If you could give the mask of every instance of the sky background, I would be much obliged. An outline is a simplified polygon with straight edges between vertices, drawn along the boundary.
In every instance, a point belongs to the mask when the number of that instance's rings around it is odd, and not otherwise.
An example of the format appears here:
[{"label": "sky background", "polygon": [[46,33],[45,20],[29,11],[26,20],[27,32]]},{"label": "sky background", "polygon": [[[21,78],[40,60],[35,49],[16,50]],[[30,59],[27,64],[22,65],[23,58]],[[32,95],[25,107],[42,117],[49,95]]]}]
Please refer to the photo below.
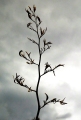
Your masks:
[{"label": "sky background", "polygon": [[66,96],[65,102],[69,103],[63,106],[58,103],[54,104],[51,103],[45,107],[41,110],[40,115],[41,120],[81,120],[81,0],[0,0],[0,120],[30,120],[35,117],[37,110],[37,103],[35,94],[32,92],[28,94],[27,89],[14,83],[12,75],[18,74],[25,78],[25,83],[30,87],[31,85],[33,89],[35,89],[38,77],[38,70],[36,65],[30,65],[26,64],[26,60],[19,56],[19,51],[21,50],[31,52],[31,56],[37,64],[38,60],[38,49],[36,45],[29,41],[28,41],[27,37],[34,38],[37,42],[37,37],[35,33],[26,27],[28,22],[30,21],[26,12],[25,13],[25,8],[29,8],[27,7],[30,6],[36,5],[37,9],[36,14],[41,18],[42,22],[41,26],[43,29],[47,27],[47,31],[45,35],[41,39],[41,48],[43,41],[44,37],[47,41],[51,41],[53,43],[51,49],[47,50],[42,56],[41,67],[41,74],[44,70],[44,65],[47,61],[53,67],[59,64],[65,64],[65,67],[61,67],[55,70],[56,76],[54,76],[51,72],[42,77],[40,83],[39,89],[39,93],[41,105],[43,104],[43,100],[45,100],[45,93],[49,94],[49,99],[56,98],[62,99]]}]

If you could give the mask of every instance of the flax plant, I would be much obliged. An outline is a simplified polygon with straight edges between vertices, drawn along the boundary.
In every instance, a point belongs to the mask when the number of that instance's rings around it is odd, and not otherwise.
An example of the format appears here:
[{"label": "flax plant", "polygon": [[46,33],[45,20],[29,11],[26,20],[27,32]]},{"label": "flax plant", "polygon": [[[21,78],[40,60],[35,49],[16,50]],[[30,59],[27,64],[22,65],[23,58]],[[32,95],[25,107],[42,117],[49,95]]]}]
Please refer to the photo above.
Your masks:
[{"label": "flax plant", "polygon": [[[49,101],[49,97],[47,93],[45,93],[46,98],[45,99],[43,102],[43,105],[40,105],[40,101],[38,91],[39,86],[41,77],[50,72],[54,72],[53,73],[55,77],[55,69],[56,69],[61,66],[65,67],[64,66],[64,64],[59,64],[54,67],[53,67],[48,63],[50,62],[46,62],[45,64],[45,68],[43,73],[41,74],[40,68],[41,62],[42,53],[43,55],[45,51],[51,48],[51,46],[52,42],[50,41],[45,40],[47,39],[43,39],[43,45],[41,48],[40,41],[42,37],[43,37],[47,30],[47,26],[44,30],[41,26],[40,28],[40,26],[42,22],[41,18],[37,15],[36,14],[36,7],[34,4],[32,9],[29,5],[27,10],[26,8],[25,10],[30,20],[29,24],[28,22],[27,24],[27,28],[28,28],[34,32],[35,32],[38,38],[38,39],[36,42],[34,39],[30,38],[27,39],[32,42],[32,43],[37,45],[38,47],[39,55],[39,59],[38,63],[35,62],[33,58],[31,58],[31,52],[20,50],[19,52],[19,56],[24,58],[25,59],[27,64],[31,64],[31,65],[33,64],[37,66],[38,68],[38,79],[37,83],[36,88],[35,90],[29,86],[25,84],[24,83],[25,79],[16,73],[16,77],[13,76],[14,82],[15,83],[21,86],[26,88],[27,90],[28,88],[28,92],[34,92],[36,95],[38,109],[37,107],[37,113],[34,119],[32,120],[40,120],[39,116],[40,112],[40,110],[48,104],[50,103],[54,103],[54,104],[58,102],[62,105],[64,105],[68,103],[64,102],[65,98],[62,100],[59,99],[54,97],[50,100]],[[34,27],[31,25],[35,24],[36,28],[32,28]]]}]

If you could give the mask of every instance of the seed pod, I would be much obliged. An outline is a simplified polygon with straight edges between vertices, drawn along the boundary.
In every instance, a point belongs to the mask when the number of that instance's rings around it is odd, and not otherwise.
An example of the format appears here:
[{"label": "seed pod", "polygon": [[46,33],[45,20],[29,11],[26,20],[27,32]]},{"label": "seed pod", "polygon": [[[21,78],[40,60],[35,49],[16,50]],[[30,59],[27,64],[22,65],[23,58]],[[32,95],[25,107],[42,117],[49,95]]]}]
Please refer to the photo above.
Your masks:
[{"label": "seed pod", "polygon": [[36,6],[34,4],[33,6],[33,10],[35,13],[36,9]]}]

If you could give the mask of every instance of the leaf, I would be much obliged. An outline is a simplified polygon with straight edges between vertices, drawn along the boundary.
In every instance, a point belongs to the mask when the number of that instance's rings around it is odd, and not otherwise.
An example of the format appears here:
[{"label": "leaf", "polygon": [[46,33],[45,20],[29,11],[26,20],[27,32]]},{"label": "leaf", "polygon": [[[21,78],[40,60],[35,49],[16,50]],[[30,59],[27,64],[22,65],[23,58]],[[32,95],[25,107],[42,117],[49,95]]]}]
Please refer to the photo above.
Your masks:
[{"label": "leaf", "polygon": [[45,92],[46,97],[46,101],[50,98],[48,96]]},{"label": "leaf", "polygon": [[24,52],[22,51],[24,50],[20,50],[19,52],[19,56],[21,56],[21,57],[25,56]]},{"label": "leaf", "polygon": [[63,105],[68,104],[64,102],[65,98],[62,100],[60,100],[60,104]]},{"label": "leaf", "polygon": [[40,18],[37,16],[37,18],[40,24],[42,22]]},{"label": "leaf", "polygon": [[31,7],[29,6],[28,6],[30,10],[31,12]]},{"label": "leaf", "polygon": [[32,64],[30,62],[26,62],[28,64]]},{"label": "leaf", "polygon": [[29,27],[32,23],[31,22],[27,24],[27,27]]}]

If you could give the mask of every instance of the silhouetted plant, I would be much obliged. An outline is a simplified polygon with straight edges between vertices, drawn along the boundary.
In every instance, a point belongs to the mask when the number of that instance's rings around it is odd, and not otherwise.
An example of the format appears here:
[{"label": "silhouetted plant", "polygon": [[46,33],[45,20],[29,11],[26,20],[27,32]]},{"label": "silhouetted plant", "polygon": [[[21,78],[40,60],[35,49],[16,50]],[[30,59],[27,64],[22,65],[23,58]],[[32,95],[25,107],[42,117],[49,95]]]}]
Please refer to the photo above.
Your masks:
[{"label": "silhouetted plant", "polygon": [[[54,67],[52,67],[47,61],[45,64],[45,68],[43,73],[41,75],[40,70],[40,66],[42,54],[47,50],[51,48],[51,44],[53,44],[49,41],[48,43],[46,39],[45,39],[41,42],[43,42],[43,47],[40,46],[40,40],[46,32],[47,31],[47,27],[44,29],[41,27],[40,26],[42,22],[41,18],[37,15],[36,14],[36,7],[37,6],[33,5],[33,10],[29,5],[27,11],[25,8],[26,13],[27,12],[29,19],[33,22],[29,22],[27,25],[28,28],[37,34],[38,40],[39,41],[32,40],[34,39],[30,38],[27,39],[38,46],[39,56],[39,61],[37,64],[31,56],[31,52],[25,51],[25,52],[22,50],[19,51],[19,56],[24,58],[25,60],[26,58],[26,63],[29,64],[33,65],[31,64],[33,64],[37,66],[38,68],[38,79],[37,83],[36,88],[35,90],[30,87],[29,86],[24,84],[25,79],[21,77],[16,72],[16,76],[15,79],[13,75],[14,80],[14,84],[15,83],[28,89],[28,92],[32,92],[33,91],[36,95],[38,107],[36,116],[35,117],[33,120],[40,120],[39,117],[40,110],[48,104],[50,103],[54,103],[54,104],[58,102],[62,105],[64,105],[68,103],[64,102],[65,98],[62,100],[58,99],[54,97],[53,99],[49,100],[49,97],[47,93],[45,93],[46,99],[42,102],[44,102],[43,105],[40,105],[40,103],[38,91],[40,80],[42,76],[50,72],[54,72],[53,73],[55,77],[55,69],[56,69],[61,66],[65,67],[64,66],[64,64],[60,64]],[[36,28],[37,29],[33,28],[32,23],[34,23],[36,27]]]}]

